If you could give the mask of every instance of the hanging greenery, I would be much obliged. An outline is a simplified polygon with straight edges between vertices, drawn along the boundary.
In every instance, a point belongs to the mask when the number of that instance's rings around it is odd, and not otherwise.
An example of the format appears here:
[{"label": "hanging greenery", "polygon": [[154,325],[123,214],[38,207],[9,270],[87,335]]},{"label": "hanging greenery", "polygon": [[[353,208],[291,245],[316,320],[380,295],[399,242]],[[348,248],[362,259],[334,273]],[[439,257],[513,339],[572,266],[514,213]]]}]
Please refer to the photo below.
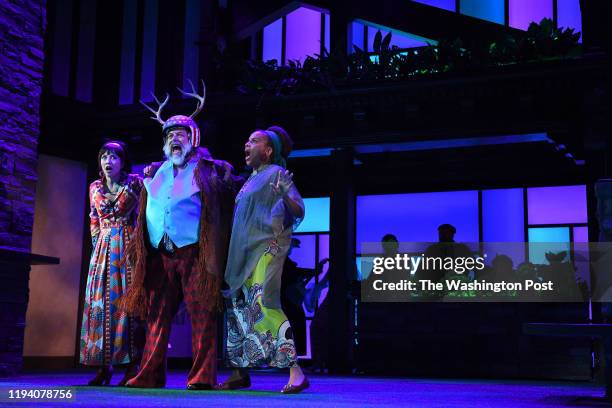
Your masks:
[{"label": "hanging greenery", "polygon": [[217,62],[219,77],[226,91],[235,90],[242,94],[273,95],[286,95],[319,90],[329,90],[364,83],[397,80],[440,73],[553,59],[574,58],[580,56],[581,48],[579,42],[580,34],[569,28],[555,28],[551,19],[544,19],[539,23],[531,23],[526,32],[519,34],[508,34],[489,44],[484,44],[483,50],[467,48],[461,39],[443,40],[436,45],[409,49],[402,49],[391,45],[392,32],[383,37],[380,31],[376,33],[373,44],[373,52],[367,52],[355,46],[352,54],[324,51],[321,55],[309,56],[303,62],[291,61],[282,66],[275,60],[265,62],[250,60],[246,61],[233,57],[229,51],[219,55]]}]

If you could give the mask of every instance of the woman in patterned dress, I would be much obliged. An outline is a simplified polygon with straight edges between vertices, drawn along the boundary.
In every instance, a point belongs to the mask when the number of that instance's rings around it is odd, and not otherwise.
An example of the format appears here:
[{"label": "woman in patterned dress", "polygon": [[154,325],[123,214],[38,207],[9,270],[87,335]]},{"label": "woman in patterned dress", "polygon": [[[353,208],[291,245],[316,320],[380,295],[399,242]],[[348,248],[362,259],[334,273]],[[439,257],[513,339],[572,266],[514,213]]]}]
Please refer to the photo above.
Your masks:
[{"label": "woman in patterned dress", "polygon": [[97,375],[90,381],[88,385],[109,385],[114,365],[128,365],[124,378],[118,384],[123,385],[136,373],[142,348],[137,345],[142,342],[138,322],[118,308],[117,301],[127,290],[131,279],[131,268],[124,260],[125,249],[132,235],[138,204],[138,198],[143,185],[142,177],[128,173],[130,165],[124,143],[112,141],[103,145],[98,153],[98,170],[101,178],[93,182],[89,188],[90,210],[90,225],[93,249],[89,267],[85,292],[80,344],[80,361],[83,365],[98,367]]},{"label": "woman in patterned dress", "polygon": [[272,127],[266,130],[258,130],[251,134],[245,146],[245,162],[254,170],[237,195],[225,277],[227,306],[226,361],[234,368],[231,376],[217,388],[224,389],[246,388],[250,386],[249,367],[263,367],[290,368],[289,381],[280,392],[289,394],[298,393],[310,385],[297,362],[297,356],[293,333],[287,317],[281,308],[280,293],[282,268],[290,246],[293,231],[305,214],[303,201],[292,181],[292,174],[285,170],[287,157],[293,144],[287,133],[280,127]]}]

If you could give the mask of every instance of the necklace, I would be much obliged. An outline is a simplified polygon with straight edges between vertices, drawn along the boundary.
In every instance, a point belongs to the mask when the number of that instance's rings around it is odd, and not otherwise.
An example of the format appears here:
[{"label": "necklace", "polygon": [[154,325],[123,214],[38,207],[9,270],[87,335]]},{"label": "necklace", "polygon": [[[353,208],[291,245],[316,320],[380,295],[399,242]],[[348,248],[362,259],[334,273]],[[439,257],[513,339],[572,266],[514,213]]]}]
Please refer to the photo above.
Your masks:
[{"label": "necklace", "polygon": [[115,201],[123,190],[123,186],[119,183],[115,183],[112,189],[109,185],[107,181],[106,180],[103,184],[103,190],[102,192],[104,196],[108,199],[112,201]]}]

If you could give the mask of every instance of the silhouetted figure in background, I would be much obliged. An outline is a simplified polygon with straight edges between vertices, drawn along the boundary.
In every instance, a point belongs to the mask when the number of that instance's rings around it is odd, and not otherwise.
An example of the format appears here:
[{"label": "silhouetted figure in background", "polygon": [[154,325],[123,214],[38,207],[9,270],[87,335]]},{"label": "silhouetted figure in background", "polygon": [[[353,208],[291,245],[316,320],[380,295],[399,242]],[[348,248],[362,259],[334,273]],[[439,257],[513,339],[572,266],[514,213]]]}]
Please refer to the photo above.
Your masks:
[{"label": "silhouetted figure in background", "polygon": [[314,312],[314,317],[312,321],[310,329],[311,337],[311,355],[312,361],[311,370],[324,372],[326,370],[328,357],[328,341],[330,340],[328,334],[329,312],[329,297],[326,296],[324,300],[320,303],[320,298],[323,291],[329,287],[329,279],[331,271],[329,268],[324,274],[323,271],[325,264],[329,262],[329,258],[324,258],[316,265],[316,276],[319,276],[318,281],[313,285],[309,282],[304,304],[305,308],[310,312]]},{"label": "silhouetted figure in background", "polygon": [[511,258],[506,255],[497,255],[492,262],[492,280],[496,282],[517,282],[517,275],[513,267],[513,262]]},{"label": "silhouetted figure in background", "polygon": [[[431,245],[427,248],[424,254],[426,258],[440,258],[444,261],[444,258],[472,257],[472,251],[464,244],[454,242],[454,237],[456,233],[456,228],[450,224],[443,224],[438,227],[438,232],[439,242]],[[430,280],[433,282],[437,282],[443,279],[448,272],[455,273],[452,271],[448,271],[436,266],[436,267],[424,269],[422,266],[415,274],[416,280]]]},{"label": "silhouetted figure in background", "polygon": [[575,269],[569,259],[567,251],[562,251],[558,253],[546,252],[545,257],[550,265],[540,265],[538,269],[538,277],[540,281],[545,282],[551,281],[554,282],[555,291],[541,294],[542,297],[555,297],[564,301],[581,301],[581,295],[576,280]]},{"label": "silhouetted figure in background", "polygon": [[[401,291],[390,292],[392,291],[379,292],[374,289],[374,284],[376,280],[380,280],[385,283],[398,283],[404,280],[412,279],[411,278],[410,272],[402,268],[396,268],[395,266],[390,268],[385,268],[381,274],[377,274],[371,271],[366,280],[365,285],[366,285],[364,294],[371,300],[377,300],[384,301],[392,299],[406,298],[406,294]],[[392,234],[387,234],[382,237],[381,245],[383,252],[383,257],[388,258],[395,258],[399,251],[399,243],[397,237]]]},{"label": "silhouetted figure in background", "polygon": [[291,324],[295,339],[296,348],[298,355],[304,355],[306,351],[306,320],[302,304],[304,300],[306,281],[312,276],[314,271],[302,268],[298,268],[297,263],[290,258],[293,248],[300,248],[301,244],[300,239],[292,238],[288,255],[284,263],[281,284],[281,302],[282,308]]}]

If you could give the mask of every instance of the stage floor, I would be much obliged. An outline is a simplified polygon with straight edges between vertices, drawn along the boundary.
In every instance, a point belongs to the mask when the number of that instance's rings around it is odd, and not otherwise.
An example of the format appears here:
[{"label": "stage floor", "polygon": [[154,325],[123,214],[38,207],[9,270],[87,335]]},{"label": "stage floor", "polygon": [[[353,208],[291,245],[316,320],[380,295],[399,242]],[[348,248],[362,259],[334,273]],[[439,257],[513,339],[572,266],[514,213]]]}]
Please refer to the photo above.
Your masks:
[{"label": "stage floor", "polygon": [[[274,407],[289,406],[293,408],[302,407],[372,407],[376,406],[411,407],[523,407],[602,406],[603,388],[590,383],[571,382],[415,379],[381,378],[357,376],[344,377],[323,375],[310,375],[311,387],[300,395],[283,395],[278,392],[287,380],[287,376],[279,373],[256,373],[252,375],[253,387],[247,391],[185,391],[186,371],[169,371],[167,388],[161,389],[130,389],[118,387],[92,387],[82,386],[93,376],[92,372],[79,371],[56,373],[24,374],[16,378],[0,379],[0,406],[7,406],[8,389],[45,389],[63,387],[72,387],[75,393],[75,400],[68,402],[16,402],[10,406],[67,406],[126,407],[130,408],[171,406],[176,407]],[[123,375],[118,371],[111,382],[115,385]],[[224,379],[227,373],[220,373],[220,379]]]}]

